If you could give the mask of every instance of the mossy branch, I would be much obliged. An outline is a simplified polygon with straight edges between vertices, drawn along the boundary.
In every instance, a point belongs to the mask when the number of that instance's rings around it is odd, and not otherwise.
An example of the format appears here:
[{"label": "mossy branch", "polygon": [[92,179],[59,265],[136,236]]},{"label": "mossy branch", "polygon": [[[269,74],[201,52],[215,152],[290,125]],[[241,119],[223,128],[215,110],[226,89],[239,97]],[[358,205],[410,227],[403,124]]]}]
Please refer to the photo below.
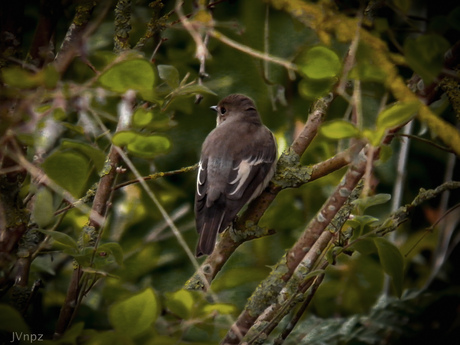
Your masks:
[{"label": "mossy branch", "polygon": [[449,190],[460,189],[460,181],[448,181],[434,189],[424,190],[426,189],[421,188],[419,193],[413,201],[409,204],[402,206],[389,216],[384,223],[380,225],[372,232],[377,234],[383,236],[397,229],[402,223],[406,222],[410,218],[412,210],[426,201],[434,198],[438,196],[445,191]]},{"label": "mossy branch", "polygon": [[115,10],[115,20],[114,51],[116,52],[120,52],[128,50],[131,48],[129,41],[131,26],[130,19],[131,21],[131,0],[118,0]]},{"label": "mossy branch", "polygon": [[[340,228],[346,220],[351,211],[350,202],[358,197],[360,189],[355,189],[365,172],[367,161],[363,159],[356,159],[334,192],[328,199],[317,214],[310,222],[305,230],[294,245],[278,263],[273,271],[256,289],[249,300],[245,308],[227,334],[222,344],[238,344],[239,340],[235,334],[246,334],[253,325],[260,325],[259,316],[266,314],[266,310],[275,311],[281,308],[278,301],[281,291],[290,297],[294,294],[285,287],[292,277],[298,281],[300,275],[311,269],[319,256],[332,238],[332,232],[326,229],[336,230],[331,228],[333,224]],[[290,284],[289,290],[298,288],[298,284]],[[344,214],[338,213],[349,201]],[[312,250],[315,245],[319,246]],[[294,276],[295,271],[299,273]]]},{"label": "mossy branch", "polygon": [[[96,247],[101,236],[107,212],[111,204],[113,189],[117,174],[117,167],[120,161],[120,149],[112,144],[106,161],[106,165],[101,173],[97,190],[95,194],[88,222],[83,228],[79,243],[83,247],[87,246]],[[61,336],[69,326],[82,300],[83,296],[86,292],[84,290],[85,282],[82,278],[84,273],[80,265],[76,265],[71,277],[65,300],[62,306],[55,330],[55,337]],[[128,90],[124,96],[122,102],[126,103],[123,108],[131,112],[129,115],[121,114],[121,116],[131,116],[136,94]],[[125,121],[119,121],[116,131],[120,131],[124,129]]]}]

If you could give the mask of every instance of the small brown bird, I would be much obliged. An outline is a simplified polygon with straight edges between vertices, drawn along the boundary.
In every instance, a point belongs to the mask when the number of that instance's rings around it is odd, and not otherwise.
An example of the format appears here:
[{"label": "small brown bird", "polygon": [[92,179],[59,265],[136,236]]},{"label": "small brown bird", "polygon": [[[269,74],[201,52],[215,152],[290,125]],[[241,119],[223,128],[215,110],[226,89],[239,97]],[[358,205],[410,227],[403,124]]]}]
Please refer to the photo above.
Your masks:
[{"label": "small brown bird", "polygon": [[275,160],[277,151],[275,138],[268,128],[263,125],[253,101],[244,95],[232,94],[221,100],[218,105],[211,108],[217,112],[217,126],[207,137],[203,143],[197,178],[197,186],[195,198],[196,227],[199,234],[199,239],[196,251],[196,256],[207,255],[211,254],[214,248],[217,235],[228,227],[242,207],[260,194],[267,186],[274,174],[276,164]]}]

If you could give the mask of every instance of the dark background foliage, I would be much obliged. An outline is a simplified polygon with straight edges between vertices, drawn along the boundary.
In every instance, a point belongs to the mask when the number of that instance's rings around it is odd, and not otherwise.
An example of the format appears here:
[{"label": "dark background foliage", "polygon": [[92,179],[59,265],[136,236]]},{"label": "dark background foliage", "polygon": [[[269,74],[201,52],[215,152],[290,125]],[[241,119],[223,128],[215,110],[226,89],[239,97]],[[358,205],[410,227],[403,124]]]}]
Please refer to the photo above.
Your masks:
[{"label": "dark background foliage", "polygon": [[[347,1],[115,1],[22,0],[1,2],[0,177],[0,330],[4,343],[15,338],[22,344],[41,333],[49,343],[96,344],[215,344],[225,339],[233,322],[244,319],[248,298],[253,301],[271,273],[284,266],[283,257],[299,241],[350,167],[359,163],[349,146],[367,144],[364,192],[348,209],[353,214],[331,230],[335,234],[309,271],[318,287],[307,277],[296,286],[306,286],[293,306],[266,299],[266,303],[280,312],[267,320],[273,332],[253,326],[244,341],[272,344],[299,315],[297,326],[275,344],[392,344],[433,343],[456,344],[459,337],[459,201],[458,185],[452,184],[418,204],[414,200],[426,191],[459,179],[459,55],[460,7],[432,2],[402,0],[361,2]],[[306,166],[320,173],[315,179],[304,178],[295,188],[279,187],[287,181],[277,177],[269,187],[275,197],[258,224],[276,233],[253,240],[237,244],[228,256],[224,249],[233,239],[224,236],[214,256],[196,261],[191,255],[196,242],[193,209],[196,164],[203,140],[215,125],[215,113],[208,108],[230,93],[243,93],[254,99],[264,123],[276,134],[281,158],[301,132],[314,138],[296,164],[278,167],[298,177]],[[199,268],[217,267],[220,254],[226,263],[206,291],[193,291],[189,280]],[[320,107],[316,101],[325,95],[327,103],[318,133],[304,126]],[[332,157],[341,157],[342,165],[330,169],[323,163]],[[408,220],[399,222],[395,212],[402,204]],[[250,219],[253,209],[249,209],[242,213]],[[200,62],[199,48],[207,49]],[[105,217],[89,216],[91,210]]]}]

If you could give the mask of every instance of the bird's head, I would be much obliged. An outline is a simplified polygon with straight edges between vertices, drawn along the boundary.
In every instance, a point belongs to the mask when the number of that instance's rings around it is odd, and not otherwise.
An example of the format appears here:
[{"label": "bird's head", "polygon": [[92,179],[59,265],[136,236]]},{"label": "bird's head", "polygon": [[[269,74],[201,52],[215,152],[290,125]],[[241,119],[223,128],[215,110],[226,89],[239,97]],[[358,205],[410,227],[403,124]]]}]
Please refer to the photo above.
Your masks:
[{"label": "bird's head", "polygon": [[246,96],[239,94],[232,94],[221,100],[218,105],[210,107],[217,112],[217,126],[218,126],[225,122],[241,121],[245,121],[257,123],[260,123],[260,118],[258,114],[253,100]]}]

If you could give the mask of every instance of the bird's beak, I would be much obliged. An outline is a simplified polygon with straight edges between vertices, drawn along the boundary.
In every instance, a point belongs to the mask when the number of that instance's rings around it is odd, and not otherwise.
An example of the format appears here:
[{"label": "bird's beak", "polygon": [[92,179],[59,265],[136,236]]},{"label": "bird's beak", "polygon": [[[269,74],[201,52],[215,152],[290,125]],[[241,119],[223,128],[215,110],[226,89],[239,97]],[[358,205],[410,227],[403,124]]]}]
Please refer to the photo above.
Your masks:
[{"label": "bird's beak", "polygon": [[215,106],[211,106],[210,109],[214,110],[216,113],[218,110],[218,108],[216,104]]}]

